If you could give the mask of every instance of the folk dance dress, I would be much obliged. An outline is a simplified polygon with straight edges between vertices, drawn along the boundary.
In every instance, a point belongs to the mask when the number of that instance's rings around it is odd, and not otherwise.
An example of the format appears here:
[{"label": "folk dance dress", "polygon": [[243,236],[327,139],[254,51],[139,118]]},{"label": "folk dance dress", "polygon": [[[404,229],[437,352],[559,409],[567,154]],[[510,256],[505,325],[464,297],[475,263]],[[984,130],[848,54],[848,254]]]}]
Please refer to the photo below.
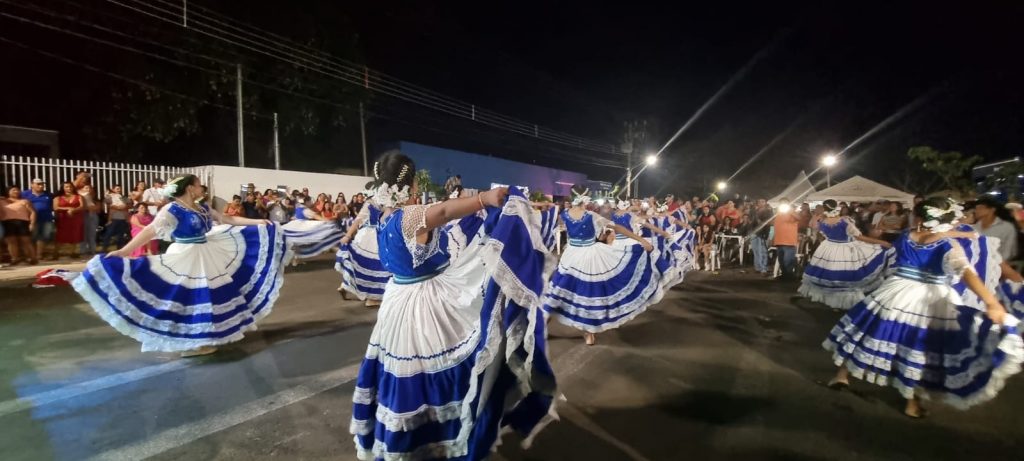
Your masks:
[{"label": "folk dance dress", "polygon": [[590,333],[597,333],[619,327],[645,311],[647,307],[658,302],[663,294],[653,260],[641,245],[630,245],[617,239],[614,245],[595,244],[596,239],[612,222],[594,213],[588,211],[578,220],[572,218],[567,210],[561,214],[570,243],[562,254],[545,298],[545,309],[561,323]]},{"label": "folk dance dress", "polygon": [[813,301],[823,303],[835,309],[847,310],[862,300],[866,294],[879,286],[894,262],[895,254],[894,250],[854,239],[861,234],[855,224],[847,218],[843,218],[832,224],[822,221],[818,223],[818,231],[826,238],[818,246],[805,269],[803,279],[797,292]]},{"label": "folk dance dress", "polygon": [[961,410],[990,400],[1001,390],[1007,378],[1020,371],[1020,364],[1024,357],[1024,347],[1017,330],[1017,319],[1008,315],[1003,325],[993,325],[982,310],[963,306],[964,302],[953,285],[953,280],[972,268],[964,250],[950,237],[928,244],[917,244],[904,235],[896,241],[897,267],[896,273],[843,316],[822,345],[832,354],[835,365],[846,367],[854,377],[883,386],[894,386],[906,400],[916,396],[937,398]]},{"label": "folk dance dress", "polygon": [[415,233],[424,227],[426,206],[407,206],[382,219],[379,231],[380,259],[393,276],[387,287],[359,374],[353,398],[353,418],[349,429],[354,436],[359,460],[486,459],[497,442],[499,428],[507,426],[527,436],[526,441],[551,418],[555,381],[546,357],[544,317],[539,304],[545,276],[555,266],[532,222],[530,204],[521,194],[510,197],[503,211],[491,210],[497,222],[492,228],[497,237],[489,241],[484,233],[484,220],[476,214],[462,219],[452,234],[441,229],[431,230],[427,244],[418,244]]},{"label": "folk dance dress", "polygon": [[302,259],[312,258],[338,245],[340,240],[345,235],[345,230],[337,220],[324,221],[312,219],[313,213],[301,205],[297,205],[293,220],[281,226],[287,239],[293,250],[295,258]]},{"label": "folk dance dress", "polygon": [[[676,265],[673,252],[671,248],[672,242],[661,235],[655,234],[653,230],[644,226],[641,230],[640,235],[650,242],[654,248],[651,254],[655,261],[655,267],[660,275],[660,282],[663,290],[668,290],[683,281],[684,275],[680,268]],[[661,218],[656,217],[652,217],[647,220],[647,223],[657,228],[662,229]]]},{"label": "folk dance dress", "polygon": [[365,204],[356,220],[361,222],[360,228],[350,242],[342,244],[336,256],[335,269],[342,274],[343,282],[343,289],[356,296],[361,300],[382,300],[385,288],[391,277],[390,273],[381,262],[378,249],[378,229],[382,212],[375,204]]},{"label": "folk dance dress", "polygon": [[74,288],[104,320],[120,332],[141,342],[143,351],[182,352],[239,341],[246,330],[254,329],[259,320],[270,313],[283,282],[284,261],[288,255],[284,236],[277,226],[212,226],[209,208],[203,204],[201,214],[174,202],[159,211],[151,224],[161,239],[174,241],[165,254],[130,259],[98,255],[89,261],[84,272],[71,282]]}]

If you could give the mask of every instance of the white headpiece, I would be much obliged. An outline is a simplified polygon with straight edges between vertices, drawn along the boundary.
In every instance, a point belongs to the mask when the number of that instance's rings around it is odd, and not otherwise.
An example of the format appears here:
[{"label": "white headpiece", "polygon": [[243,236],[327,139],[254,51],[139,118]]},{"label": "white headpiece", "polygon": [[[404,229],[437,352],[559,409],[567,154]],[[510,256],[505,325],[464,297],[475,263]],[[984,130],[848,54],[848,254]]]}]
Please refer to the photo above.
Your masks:
[{"label": "white headpiece", "polygon": [[[950,199],[950,207],[944,210],[940,208],[929,206],[924,207],[927,216],[929,220],[922,223],[922,227],[934,233],[947,232],[953,230],[960,219],[963,218],[963,207]],[[952,213],[955,219],[948,223],[940,223],[945,216]]]},{"label": "white headpiece", "polygon": [[835,209],[830,211],[825,211],[824,216],[831,218],[837,217],[841,214],[841,210],[838,208]]},{"label": "white headpiece", "polygon": [[617,205],[617,209],[624,211],[624,210],[628,210],[631,205],[630,201],[626,200],[620,200]]},{"label": "white headpiece", "polygon": [[585,205],[589,203],[591,199],[589,194],[590,194],[589,188],[584,191],[585,192],[579,193],[572,191],[573,196],[572,205],[574,206]]},{"label": "white headpiece", "polygon": [[170,180],[160,189],[159,193],[167,198],[174,198],[179,189],[180,183],[185,177],[178,177]]},{"label": "white headpiece", "polygon": [[389,186],[386,182],[382,182],[378,188],[372,192],[373,201],[382,208],[393,208],[400,204],[404,204],[409,200],[410,194],[408,185],[399,188],[397,184]]},{"label": "white headpiece", "polygon": [[458,199],[461,191],[456,189],[457,190],[453,190],[448,197],[450,199]]}]

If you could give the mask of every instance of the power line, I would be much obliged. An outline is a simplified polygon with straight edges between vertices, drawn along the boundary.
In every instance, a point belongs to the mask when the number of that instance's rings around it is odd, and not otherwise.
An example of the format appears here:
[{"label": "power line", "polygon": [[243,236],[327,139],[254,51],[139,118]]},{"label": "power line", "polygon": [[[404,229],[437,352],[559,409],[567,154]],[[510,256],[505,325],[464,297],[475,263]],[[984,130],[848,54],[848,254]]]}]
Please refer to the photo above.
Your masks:
[{"label": "power line", "polygon": [[[118,43],[26,18],[0,12],[0,16],[6,17],[95,42],[165,61],[169,63],[190,68],[217,75],[225,75],[223,70],[212,69]],[[170,50],[186,54],[195,55],[219,64],[230,65],[231,63],[203,55],[197,55],[188,51],[164,44],[134,37],[124,33],[91,23],[81,21],[76,19],[75,22],[99,29],[123,37],[132,38]],[[245,82],[272,90],[314,101],[332,105],[351,112],[356,109],[332,101],[307,95],[249,79],[243,79]],[[616,168],[620,166],[609,161],[597,161],[590,157],[584,157],[565,151],[558,151],[558,156],[546,155],[541,151],[530,151],[534,154],[539,154],[554,158],[565,158],[575,162],[591,164],[598,166]],[[401,120],[394,116],[388,116],[378,112],[374,114],[383,118],[437,131],[444,131]],[[139,84],[139,82],[77,62],[72,63],[82,66]],[[221,108],[235,110],[231,108],[166,90],[169,94],[176,94]],[[62,15],[32,7],[31,10],[56,17],[62,17]],[[251,112],[249,114],[263,117],[268,116]],[[161,89],[155,85],[145,84],[145,86]],[[477,130],[472,130],[481,134],[490,134]],[[0,3],[11,3],[6,0],[0,0]]]},{"label": "power line", "polygon": [[[91,71],[105,75],[109,77],[128,82],[138,86],[155,90],[173,95],[180,98],[194,101],[198,103],[235,112],[236,108],[223,105],[199,98],[174,91],[136,79],[112,72],[84,63],[66,57],[61,55],[43,50],[15,40],[10,39],[0,35],[0,41],[14,45],[27,50],[33,51],[53,59],[84,68]],[[247,112],[248,115],[270,119],[270,117],[266,115],[254,112]]]},{"label": "power line", "polygon": [[[330,55],[322,52],[314,54],[269,41],[263,35],[252,33],[197,12],[194,6],[187,19],[188,29],[237,46],[362,87],[368,90],[380,93],[483,124],[544,140],[574,146],[578,148],[613,154],[619,154],[613,145],[589,140],[530,124],[447,97],[413,88],[383,73],[323,58]],[[177,11],[136,0],[127,0],[135,5],[116,0],[106,1],[168,23],[180,25],[184,19],[178,6],[174,5]],[[231,27],[240,33],[234,33],[215,24]]]}]

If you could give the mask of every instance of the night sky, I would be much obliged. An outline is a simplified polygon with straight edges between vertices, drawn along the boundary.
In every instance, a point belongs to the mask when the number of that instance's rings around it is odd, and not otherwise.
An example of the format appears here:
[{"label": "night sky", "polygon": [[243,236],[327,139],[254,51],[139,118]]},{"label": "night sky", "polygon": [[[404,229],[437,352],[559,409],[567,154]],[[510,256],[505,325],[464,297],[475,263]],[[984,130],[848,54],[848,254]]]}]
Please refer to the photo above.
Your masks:
[{"label": "night sky", "polygon": [[[723,86],[732,84],[665,152],[660,167],[641,176],[642,193],[697,193],[717,179],[731,177],[736,188],[754,195],[783,186],[801,169],[812,170],[823,152],[842,150],[881,123],[881,127],[849,149],[833,177],[861,174],[894,185],[906,166],[903,159],[909,146],[928,145],[996,160],[1020,154],[1024,139],[1023,40],[1018,33],[1024,7],[971,5],[950,8],[928,3],[829,2],[781,5],[776,2],[674,4],[657,6],[581,3],[408,2],[402,5],[373,2],[277,2],[240,8],[236,2],[194,2],[299,40],[303,34],[350,37],[351,47],[337,53],[386,73],[491,110],[579,136],[618,144],[624,120],[647,119],[652,141],[644,150],[657,150]],[[617,180],[622,172],[577,161],[583,156],[601,156],[453,119],[420,108],[375,97],[367,132],[376,151],[392,140],[410,140],[586,172],[596,179]],[[74,151],[76,118],[40,109],[75,97],[76,87],[61,85],[62,79],[88,79],[101,89],[103,77],[77,77],[82,71],[0,43],[0,52],[26,67],[0,83],[21,88],[0,111],[0,123],[61,129],[64,152]],[[294,142],[292,151],[326,149],[336,153],[316,161],[328,167],[358,166],[358,133],[348,129],[329,140]],[[0,19],[0,34],[56,52],[75,52],[67,41],[53,40],[48,33]],[[196,161],[188,155],[214,143],[232,158],[230,126],[203,137],[172,142],[181,162]],[[61,76],[40,85],[35,69],[46,69]],[[93,2],[96,6],[128,16],[114,4]],[[110,50],[102,62],[116,64],[119,54]],[[215,116],[230,121],[234,115],[226,112]],[[762,154],[737,173],[759,150]]]}]

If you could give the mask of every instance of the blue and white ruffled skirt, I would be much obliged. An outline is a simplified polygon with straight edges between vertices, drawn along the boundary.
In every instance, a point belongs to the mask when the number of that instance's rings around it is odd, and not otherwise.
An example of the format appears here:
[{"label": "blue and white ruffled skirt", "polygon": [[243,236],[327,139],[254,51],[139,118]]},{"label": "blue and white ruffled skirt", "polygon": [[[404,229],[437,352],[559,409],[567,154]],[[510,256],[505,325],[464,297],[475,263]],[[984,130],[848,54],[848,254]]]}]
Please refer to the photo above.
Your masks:
[{"label": "blue and white ruffled skirt", "polygon": [[342,274],[344,289],[362,300],[382,300],[388,281],[391,279],[391,273],[384,267],[379,258],[377,231],[372,225],[359,229],[351,242],[342,245],[336,255],[335,270]]},{"label": "blue and white ruffled skirt", "polygon": [[569,246],[563,253],[545,296],[544,308],[561,323],[591,333],[597,333],[619,327],[642,313],[650,306],[660,301],[664,293],[653,258],[639,245],[620,240],[611,245],[596,243],[586,246]]},{"label": "blue and white ruffled skirt", "polygon": [[238,226],[218,225],[206,234],[206,243],[173,243],[165,254],[132,259],[96,256],[89,261],[84,272],[72,281],[72,286],[102,318],[120,332],[141,342],[143,351],[180,352],[239,341],[246,330],[254,329],[259,320],[270,313],[283,283],[283,270],[288,251],[281,229],[276,226]]},{"label": "blue and white ruffled skirt", "polygon": [[389,281],[356,383],[350,432],[354,435],[358,459],[366,460],[486,459],[497,442],[500,427],[511,427],[525,435],[527,441],[553,417],[552,406],[555,381],[545,354],[545,324],[539,301],[547,266],[555,265],[540,239],[531,239],[519,217],[529,216],[529,202],[520,195],[515,204],[507,205],[498,232],[512,228],[504,240],[484,243],[480,220],[473,226],[454,226],[446,230],[455,243],[450,266],[432,278],[408,285]]},{"label": "blue and white ruffled skirt", "polygon": [[281,226],[288,241],[292,248],[295,258],[300,259],[312,258],[339,245],[339,241],[345,234],[345,230],[335,221],[303,220],[293,220]]},{"label": "blue and white ruffled skirt", "polygon": [[797,292],[813,301],[823,303],[835,309],[847,310],[862,300],[866,294],[877,288],[890,270],[895,259],[894,250],[859,241],[839,242],[824,240],[819,245],[805,268],[803,279]]},{"label": "blue and white ruffled skirt", "polygon": [[824,348],[832,353],[834,365],[846,367],[854,377],[883,386],[893,386],[907,399],[915,396],[936,398],[962,410],[994,398],[1003,387],[1007,378],[1019,372],[1024,355],[1024,345],[1017,329],[1017,319],[1009,315],[1003,325],[994,325],[982,311],[965,307],[954,289],[946,285],[924,283],[896,276],[889,279],[842,317],[823,344]]}]

